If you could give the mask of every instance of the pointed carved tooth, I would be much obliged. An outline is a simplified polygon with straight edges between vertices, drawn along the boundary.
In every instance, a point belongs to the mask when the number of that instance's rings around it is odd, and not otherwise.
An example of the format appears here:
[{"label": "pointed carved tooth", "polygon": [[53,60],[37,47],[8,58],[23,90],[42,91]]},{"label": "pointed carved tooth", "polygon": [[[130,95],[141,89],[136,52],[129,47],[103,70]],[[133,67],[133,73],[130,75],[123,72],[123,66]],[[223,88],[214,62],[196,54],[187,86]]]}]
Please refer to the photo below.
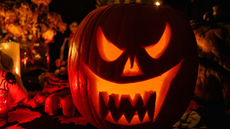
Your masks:
[{"label": "pointed carved tooth", "polygon": [[145,90],[144,95],[142,98],[144,105],[145,108],[146,106],[148,101],[151,94],[151,91],[146,91]]},{"label": "pointed carved tooth", "polygon": [[122,113],[126,113],[124,114],[126,119],[128,122],[129,123],[130,123],[135,113],[135,110],[132,106],[131,102],[130,101],[131,99],[129,95],[123,95],[122,94],[121,99],[119,107],[119,109]]},{"label": "pointed carved tooth", "polygon": [[139,115],[139,119],[142,123],[145,113],[146,113],[146,109],[144,108],[144,104],[142,99],[143,98],[139,97],[136,103],[135,108],[137,111],[138,117]]},{"label": "pointed carved tooth", "polygon": [[107,97],[108,93],[107,95],[107,92],[100,92],[99,95],[99,106],[100,114],[104,119],[106,117],[109,111],[107,107],[105,100],[104,102],[104,97]]},{"label": "pointed carved tooth", "polygon": [[147,111],[146,110],[143,121],[148,122],[151,120],[149,119]]},{"label": "pointed carved tooth", "polygon": [[121,95],[118,95],[118,99],[116,100],[116,104],[115,102],[117,108],[119,108],[120,103],[121,99]]},{"label": "pointed carved tooth", "polygon": [[109,96],[107,92],[101,92],[103,96],[103,99],[107,107],[108,107]]},{"label": "pointed carved tooth", "polygon": [[144,92],[140,94],[142,99],[143,97],[144,99],[145,93]]},{"label": "pointed carved tooth", "polygon": [[141,98],[141,95],[139,93],[134,95],[136,96],[132,99],[131,97],[132,100],[131,101],[132,107],[136,107],[135,106],[139,98]]},{"label": "pointed carved tooth", "polygon": [[152,92],[151,93],[151,94],[147,103],[146,108],[148,112],[149,119],[152,121],[153,119],[155,108],[155,107],[156,93]]},{"label": "pointed carved tooth", "polygon": [[108,120],[113,123],[116,123],[113,118],[110,111],[109,112],[105,119]]},{"label": "pointed carved tooth", "polygon": [[117,108],[115,103],[119,101],[118,100],[119,95],[115,94],[111,94],[109,97],[108,107],[115,122],[117,122],[120,118],[122,116],[122,112],[120,112],[118,108]]},{"label": "pointed carved tooth", "polygon": [[[132,106],[135,101],[135,98],[137,94],[134,94],[130,95],[130,96],[132,104]],[[134,105],[135,105],[135,104],[134,103]]]},{"label": "pointed carved tooth", "polygon": [[125,126],[130,125],[134,125],[146,123],[151,121],[150,120],[146,111],[144,118],[142,122],[140,122],[138,115],[134,115],[134,116],[129,124],[125,117],[123,114],[117,122],[115,122],[111,114],[111,112],[109,112],[105,119],[112,123],[119,125],[127,125]]},{"label": "pointed carved tooth", "polygon": [[129,124],[126,119],[124,115],[124,113],[120,118],[118,122],[116,123],[123,125],[128,125]]}]

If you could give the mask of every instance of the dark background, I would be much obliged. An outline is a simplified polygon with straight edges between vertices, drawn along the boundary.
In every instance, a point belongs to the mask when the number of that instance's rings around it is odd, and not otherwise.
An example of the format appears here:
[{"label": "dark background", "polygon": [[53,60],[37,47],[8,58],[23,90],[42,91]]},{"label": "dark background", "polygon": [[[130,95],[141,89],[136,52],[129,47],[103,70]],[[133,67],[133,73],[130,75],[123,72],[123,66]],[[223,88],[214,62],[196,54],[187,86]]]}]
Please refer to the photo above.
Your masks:
[{"label": "dark background", "polygon": [[[70,23],[71,23],[74,21],[78,22],[79,25],[81,21],[89,12],[90,12],[97,7],[95,7],[96,3],[96,0],[52,0],[52,1],[49,5],[49,10],[50,12],[53,11],[62,15],[63,22],[67,23],[67,29],[64,34],[60,33],[57,33],[57,34],[54,38],[55,43],[50,43],[49,46],[50,52],[49,50],[50,58],[50,71],[52,72],[56,69],[55,64],[55,60],[59,58],[60,56],[60,48],[63,43],[65,37],[69,37],[70,33],[70,31],[68,27]],[[67,52],[69,50],[65,50],[65,54],[66,56]]]},{"label": "dark background", "polygon": [[[56,67],[55,64],[55,60],[59,58],[60,56],[60,48],[63,43],[65,37],[69,37],[70,33],[70,31],[68,27],[70,23],[74,21],[78,22],[80,25],[80,23],[85,16],[94,9],[96,8],[96,0],[52,0],[50,4],[49,5],[49,12],[55,12],[61,14],[63,21],[63,22],[67,23],[67,29],[64,34],[57,32],[57,34],[54,38],[55,43],[50,43],[49,46],[50,63],[50,67],[49,67],[51,72],[55,71]],[[212,7],[215,5],[222,5],[226,13],[230,14],[230,0],[163,0],[163,5],[169,6],[179,11],[184,13],[189,19],[190,20],[195,20],[200,21],[203,19],[203,15],[207,12],[211,12],[209,13],[212,14]],[[68,52],[68,50],[65,50],[65,58],[67,58]],[[31,4],[31,0],[18,0],[21,1],[25,1]],[[0,2],[7,1],[17,1],[15,0],[0,0]],[[145,1],[147,0],[143,0],[141,1]]]},{"label": "dark background", "polygon": [[[63,22],[67,23],[67,29],[65,33],[64,34],[58,33],[57,34],[54,38],[55,43],[51,43],[49,44],[50,50],[50,71],[54,71],[56,69],[55,64],[55,60],[59,58],[60,56],[60,48],[63,42],[65,37],[69,37],[70,31],[68,27],[68,25],[74,21],[76,21],[80,24],[81,20],[90,12],[97,7],[95,7],[96,3],[96,0],[52,0],[52,1],[49,5],[49,12],[53,11],[62,15]],[[212,13],[212,7],[215,5],[219,5],[217,4],[223,5],[226,12],[230,12],[229,10],[230,4],[230,0],[164,0],[163,3],[164,5],[169,6],[178,10],[186,14],[190,20],[195,20],[199,21],[202,20],[204,13],[208,12]]]}]

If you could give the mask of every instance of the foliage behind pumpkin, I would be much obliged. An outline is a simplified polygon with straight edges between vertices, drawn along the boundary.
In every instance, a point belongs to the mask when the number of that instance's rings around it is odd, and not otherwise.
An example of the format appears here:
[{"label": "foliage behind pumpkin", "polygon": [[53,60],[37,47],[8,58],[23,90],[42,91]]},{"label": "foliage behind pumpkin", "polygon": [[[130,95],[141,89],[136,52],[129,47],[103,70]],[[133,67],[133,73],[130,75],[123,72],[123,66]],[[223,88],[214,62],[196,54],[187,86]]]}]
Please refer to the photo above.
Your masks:
[{"label": "foliage behind pumpkin", "polygon": [[230,76],[230,47],[229,49],[230,41],[230,26],[226,24],[218,23],[216,27],[212,27],[205,25],[198,25],[194,29],[194,31],[198,46],[199,49],[198,54],[200,58],[200,62],[196,87],[194,93],[194,98],[199,101],[206,102],[217,102],[222,105],[224,105],[228,107],[230,106],[230,84],[229,80]]}]

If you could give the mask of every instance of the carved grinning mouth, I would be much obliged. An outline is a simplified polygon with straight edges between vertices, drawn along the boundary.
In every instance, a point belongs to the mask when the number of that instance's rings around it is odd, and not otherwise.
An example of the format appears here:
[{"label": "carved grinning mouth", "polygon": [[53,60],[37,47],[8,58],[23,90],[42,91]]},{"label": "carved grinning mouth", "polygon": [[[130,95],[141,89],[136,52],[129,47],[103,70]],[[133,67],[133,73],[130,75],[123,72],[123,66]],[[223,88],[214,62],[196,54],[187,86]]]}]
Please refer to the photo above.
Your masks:
[{"label": "carved grinning mouth", "polygon": [[91,98],[93,105],[96,110],[98,115],[109,122],[118,124],[123,125],[131,125],[144,123],[149,122],[153,122],[160,110],[172,81],[178,72],[183,61],[182,59],[178,64],[159,76],[143,81],[136,82],[123,84],[111,82],[107,80],[101,78],[95,74],[82,62],[81,67],[88,79],[90,94]]},{"label": "carved grinning mouth", "polygon": [[[120,100],[119,99],[119,95],[117,94],[112,94],[108,96],[107,92],[100,92],[99,95],[99,101],[100,115],[107,120],[122,124],[123,125],[124,123],[124,125],[128,123],[131,124],[135,123],[134,122],[133,118],[135,119],[134,116],[137,117],[140,122],[148,122],[153,120],[154,112],[155,107],[156,93],[152,91],[148,91],[150,92],[145,92],[144,96],[144,100],[145,99],[149,100],[145,104],[140,94],[136,94],[133,100],[131,98],[129,95],[121,95]],[[107,103],[102,99],[106,97],[109,97],[109,99],[108,103]],[[120,101],[120,103],[118,104],[116,103]],[[121,119],[125,119],[125,121],[123,120]],[[131,121],[132,119],[132,123],[131,122]]]}]

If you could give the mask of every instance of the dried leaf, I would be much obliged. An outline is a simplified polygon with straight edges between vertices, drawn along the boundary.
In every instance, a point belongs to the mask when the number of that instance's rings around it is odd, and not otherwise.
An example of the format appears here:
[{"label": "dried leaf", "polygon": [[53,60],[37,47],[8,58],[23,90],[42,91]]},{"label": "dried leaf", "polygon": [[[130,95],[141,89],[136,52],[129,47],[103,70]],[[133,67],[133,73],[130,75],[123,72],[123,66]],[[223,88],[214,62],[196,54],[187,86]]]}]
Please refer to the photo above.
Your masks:
[{"label": "dried leaf", "polygon": [[196,126],[199,122],[201,118],[201,116],[195,111],[191,111],[184,113],[180,120],[175,124],[178,126],[184,128],[192,128]]},{"label": "dried leaf", "polygon": [[17,125],[19,124],[15,124],[15,125],[4,128],[5,129],[26,129],[24,128],[23,128],[20,126]]},{"label": "dried leaf", "polygon": [[68,124],[70,124],[68,123],[74,122],[76,126],[77,125],[82,125],[86,126],[86,125],[88,122],[85,118],[80,116],[74,117],[69,117],[61,116],[57,116],[53,118],[58,118],[61,124],[65,124],[63,123]]},{"label": "dried leaf", "polygon": [[2,119],[0,119],[0,127],[4,126],[6,124],[6,120]]},{"label": "dried leaf", "polygon": [[8,122],[11,123],[15,121],[17,121],[19,123],[25,123],[30,122],[35,119],[38,118],[42,117],[40,116],[42,115],[38,112],[31,111],[30,109],[26,108],[18,108],[14,111],[12,111],[8,113]]}]

